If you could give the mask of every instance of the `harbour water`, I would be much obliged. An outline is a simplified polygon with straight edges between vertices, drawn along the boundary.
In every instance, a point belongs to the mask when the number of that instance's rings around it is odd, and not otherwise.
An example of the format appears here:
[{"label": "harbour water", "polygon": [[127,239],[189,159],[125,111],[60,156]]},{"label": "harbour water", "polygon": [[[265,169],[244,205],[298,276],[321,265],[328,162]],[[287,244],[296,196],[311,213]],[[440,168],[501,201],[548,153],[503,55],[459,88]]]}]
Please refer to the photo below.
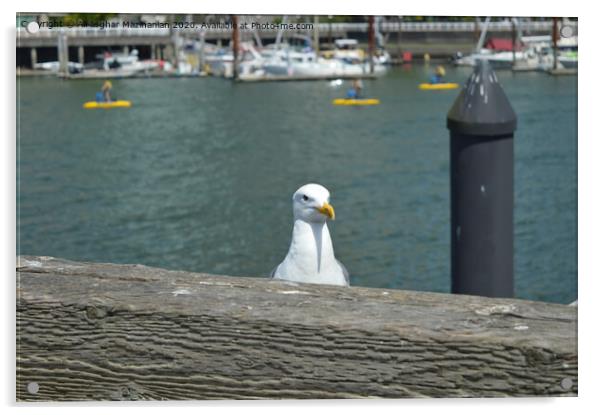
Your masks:
[{"label": "harbour water", "polygon": [[[292,226],[291,195],[300,185],[314,181],[329,188],[338,219],[330,225],[337,257],[349,268],[352,285],[446,292],[450,290],[449,140],[445,117],[458,91],[420,91],[417,87],[435,68],[418,65],[393,69],[382,79],[364,81],[366,95],[381,99],[381,105],[370,107],[332,107],[331,99],[344,96],[347,85],[335,89],[326,81],[240,84],[213,78],[126,79],[113,81],[114,96],[134,102],[130,109],[84,110],[81,103],[93,99],[101,81],[62,81],[55,78],[18,78],[18,253],[100,262],[131,263],[202,272],[254,277],[267,275],[287,252]],[[516,297],[564,303],[575,301],[577,289],[577,78],[499,71],[497,75],[517,113],[519,124],[515,137],[515,277]],[[464,83],[471,69],[448,68],[448,80]]]}]

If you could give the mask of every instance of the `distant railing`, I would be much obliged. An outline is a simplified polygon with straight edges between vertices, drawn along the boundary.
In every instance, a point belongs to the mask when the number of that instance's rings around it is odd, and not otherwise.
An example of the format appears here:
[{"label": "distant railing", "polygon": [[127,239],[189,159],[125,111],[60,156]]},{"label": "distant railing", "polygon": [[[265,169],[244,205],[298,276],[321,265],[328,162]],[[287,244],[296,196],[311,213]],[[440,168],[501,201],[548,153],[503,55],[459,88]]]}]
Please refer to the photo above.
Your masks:
[{"label": "distant railing", "polygon": [[[400,30],[406,32],[470,32],[475,30],[475,22],[384,22],[377,25],[377,29],[382,32],[396,32]],[[517,23],[517,29],[538,31],[551,30],[552,26],[552,21],[534,21],[530,22],[521,22]],[[368,30],[368,23],[332,23],[332,28],[337,30],[363,32]],[[490,22],[488,26],[488,31],[512,31],[512,21],[502,21],[500,22]],[[330,23],[320,23],[319,27],[320,31],[329,29]],[[484,21],[477,23],[479,32],[484,26]]]},{"label": "distant railing", "polygon": [[60,34],[64,34],[70,37],[123,37],[127,36],[132,37],[144,36],[155,37],[169,36],[170,32],[170,28],[108,28],[106,29],[94,27],[78,28],[62,28],[41,28],[37,33],[30,33],[23,28],[17,28],[17,36],[23,39],[44,38],[52,38],[56,37]]}]

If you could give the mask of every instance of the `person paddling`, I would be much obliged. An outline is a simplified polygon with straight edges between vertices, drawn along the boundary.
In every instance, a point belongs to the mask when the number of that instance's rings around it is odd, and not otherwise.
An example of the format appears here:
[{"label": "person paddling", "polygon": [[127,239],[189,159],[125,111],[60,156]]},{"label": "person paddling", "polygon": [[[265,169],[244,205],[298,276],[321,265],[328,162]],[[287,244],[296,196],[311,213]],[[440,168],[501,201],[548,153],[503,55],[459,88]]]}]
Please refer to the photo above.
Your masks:
[{"label": "person paddling", "polygon": [[106,80],[103,85],[101,90],[103,96],[104,102],[111,102],[111,95],[112,83],[108,80]]},{"label": "person paddling", "polygon": [[347,98],[352,99],[360,99],[363,86],[362,80],[358,78],[353,80],[351,89],[348,90],[347,94]]},{"label": "person paddling", "polygon": [[431,77],[430,82],[430,83],[434,84],[443,83],[443,77],[445,76],[446,72],[443,66],[439,65],[435,70],[435,74]]}]

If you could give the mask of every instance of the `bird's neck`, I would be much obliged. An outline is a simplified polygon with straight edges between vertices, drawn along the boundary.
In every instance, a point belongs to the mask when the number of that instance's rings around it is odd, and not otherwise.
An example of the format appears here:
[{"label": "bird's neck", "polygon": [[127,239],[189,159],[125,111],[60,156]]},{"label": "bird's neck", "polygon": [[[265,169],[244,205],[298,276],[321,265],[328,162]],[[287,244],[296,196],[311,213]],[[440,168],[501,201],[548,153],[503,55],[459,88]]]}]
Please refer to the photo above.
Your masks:
[{"label": "bird's neck", "polygon": [[334,261],[334,255],[332,242],[327,224],[325,222],[321,223],[307,222],[300,219],[295,219],[291,245],[289,250],[289,254],[294,253],[297,258],[303,258],[304,266],[310,268],[315,269],[319,274],[322,264],[326,261]]}]

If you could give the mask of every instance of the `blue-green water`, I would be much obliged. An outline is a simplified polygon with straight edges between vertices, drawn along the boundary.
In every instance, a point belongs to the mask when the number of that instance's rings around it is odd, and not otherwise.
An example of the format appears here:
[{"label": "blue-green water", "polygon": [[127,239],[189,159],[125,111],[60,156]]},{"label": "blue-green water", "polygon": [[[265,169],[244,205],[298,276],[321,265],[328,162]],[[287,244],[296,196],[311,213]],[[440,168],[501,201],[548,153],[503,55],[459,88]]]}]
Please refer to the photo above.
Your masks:
[{"label": "blue-green water", "polygon": [[[79,260],[143,264],[175,269],[244,276],[265,276],[287,253],[292,224],[291,195],[303,183],[318,182],[330,189],[338,220],[330,224],[337,257],[349,268],[353,285],[447,292],[450,288],[449,141],[445,115],[459,91],[418,91],[417,86],[433,68],[417,67],[392,70],[385,78],[365,82],[366,93],[382,100],[381,106],[359,108],[331,106],[330,99],[344,95],[346,87],[334,89],[326,82],[298,82],[235,84],[221,79],[134,79],[113,81],[116,96],[134,101],[131,109],[82,110],[82,103],[93,98],[102,81],[62,81],[52,78],[18,78],[18,199],[19,254],[47,255]],[[577,79],[534,73],[499,72],[498,76],[520,119],[515,139],[515,260],[516,296],[523,298],[567,303],[577,298],[576,186],[577,162]],[[464,82],[471,70],[448,68],[448,79]]]}]

